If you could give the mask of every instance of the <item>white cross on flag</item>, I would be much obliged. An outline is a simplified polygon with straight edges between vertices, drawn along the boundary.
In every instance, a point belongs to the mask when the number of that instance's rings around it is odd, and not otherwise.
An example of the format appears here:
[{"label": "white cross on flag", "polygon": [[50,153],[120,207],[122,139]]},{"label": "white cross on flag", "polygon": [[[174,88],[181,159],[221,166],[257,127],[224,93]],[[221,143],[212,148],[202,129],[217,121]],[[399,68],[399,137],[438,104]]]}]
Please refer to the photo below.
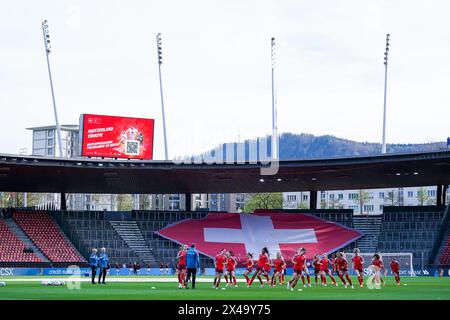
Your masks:
[{"label": "white cross on flag", "polygon": [[332,222],[323,220],[306,214],[293,214],[270,211],[262,212],[261,210],[254,214],[216,213],[209,213],[205,219],[199,220],[188,219],[168,226],[156,232],[158,235],[176,242],[189,245],[195,242],[199,251],[208,256],[213,257],[223,248],[234,251],[235,255],[244,258],[247,251],[253,253],[257,257],[263,247],[267,247],[271,256],[275,256],[276,252],[281,252],[286,259],[290,259],[298,247],[305,247],[307,251],[307,258],[310,259],[315,254],[329,253],[341,248],[363,235],[359,232]]}]

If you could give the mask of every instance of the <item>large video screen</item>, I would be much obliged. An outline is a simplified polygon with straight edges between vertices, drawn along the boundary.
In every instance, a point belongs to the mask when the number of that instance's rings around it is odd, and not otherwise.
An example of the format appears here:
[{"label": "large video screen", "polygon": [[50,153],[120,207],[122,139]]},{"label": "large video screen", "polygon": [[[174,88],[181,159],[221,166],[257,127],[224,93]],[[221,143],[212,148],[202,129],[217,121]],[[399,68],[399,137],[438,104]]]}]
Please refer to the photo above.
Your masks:
[{"label": "large video screen", "polygon": [[88,114],[81,114],[80,121],[81,152],[82,156],[117,158],[148,159],[153,159],[154,119],[135,118]]}]

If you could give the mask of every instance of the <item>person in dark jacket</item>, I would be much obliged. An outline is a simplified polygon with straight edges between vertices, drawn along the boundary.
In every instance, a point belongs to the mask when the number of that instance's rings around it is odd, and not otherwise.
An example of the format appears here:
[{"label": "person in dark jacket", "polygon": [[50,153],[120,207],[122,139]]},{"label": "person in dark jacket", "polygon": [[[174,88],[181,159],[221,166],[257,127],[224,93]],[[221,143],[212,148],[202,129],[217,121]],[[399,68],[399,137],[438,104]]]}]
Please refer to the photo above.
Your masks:
[{"label": "person in dark jacket", "polygon": [[97,249],[93,247],[92,252],[89,258],[89,264],[91,268],[92,285],[93,284],[95,284],[95,280],[97,269],[99,265],[99,258],[97,254]]},{"label": "person in dark jacket", "polygon": [[[200,266],[199,254],[195,247],[196,247],[195,243],[192,243],[190,248],[187,250],[186,255],[187,278],[191,283],[191,286],[193,290],[195,288],[196,276],[197,270]],[[188,288],[188,286],[185,287]]]},{"label": "person in dark jacket", "polygon": [[135,275],[137,275],[140,268],[140,265],[135,261],[132,266],[134,276]]},{"label": "person in dark jacket", "polygon": [[99,274],[98,283],[106,284],[105,281],[105,279],[108,267],[109,259],[105,249],[104,246],[101,250],[99,257],[99,269],[100,267]]}]

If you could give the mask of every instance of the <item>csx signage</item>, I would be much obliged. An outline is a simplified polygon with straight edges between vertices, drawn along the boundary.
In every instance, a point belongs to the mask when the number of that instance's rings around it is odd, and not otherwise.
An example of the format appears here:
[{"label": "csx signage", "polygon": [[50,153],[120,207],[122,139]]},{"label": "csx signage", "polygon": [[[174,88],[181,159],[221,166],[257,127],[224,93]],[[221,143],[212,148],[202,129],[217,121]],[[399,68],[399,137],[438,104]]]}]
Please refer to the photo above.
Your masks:
[{"label": "csx signage", "polygon": [[13,270],[15,269],[11,268],[0,268],[0,276],[10,276],[14,275]]}]

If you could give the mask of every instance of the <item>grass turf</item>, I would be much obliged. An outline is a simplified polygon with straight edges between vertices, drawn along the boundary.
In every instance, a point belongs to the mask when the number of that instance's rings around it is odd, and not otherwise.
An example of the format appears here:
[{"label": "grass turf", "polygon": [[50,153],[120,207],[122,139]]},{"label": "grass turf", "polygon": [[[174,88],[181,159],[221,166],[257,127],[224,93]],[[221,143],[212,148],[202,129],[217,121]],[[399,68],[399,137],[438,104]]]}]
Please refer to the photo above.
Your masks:
[{"label": "grass turf", "polygon": [[[303,291],[288,291],[285,286],[269,287],[260,288],[257,282],[249,290],[244,283],[239,283],[237,287],[228,287],[224,290],[212,290],[210,281],[198,283],[195,290],[178,289],[176,281],[170,282],[111,282],[106,285],[92,285],[88,282],[82,282],[79,290],[70,290],[64,286],[42,286],[38,281],[13,281],[0,277],[0,281],[6,281],[6,286],[0,288],[0,300],[103,300],[185,300],[189,299],[208,300],[234,299],[257,300],[273,299],[278,300],[333,300],[337,299],[370,300],[450,300],[450,277],[403,277],[401,286],[396,285],[392,277],[385,278],[387,285],[378,290],[365,288],[345,289],[340,283],[338,287],[326,287],[316,286],[306,288],[300,287]],[[357,280],[352,278],[353,282],[357,284]]]}]

